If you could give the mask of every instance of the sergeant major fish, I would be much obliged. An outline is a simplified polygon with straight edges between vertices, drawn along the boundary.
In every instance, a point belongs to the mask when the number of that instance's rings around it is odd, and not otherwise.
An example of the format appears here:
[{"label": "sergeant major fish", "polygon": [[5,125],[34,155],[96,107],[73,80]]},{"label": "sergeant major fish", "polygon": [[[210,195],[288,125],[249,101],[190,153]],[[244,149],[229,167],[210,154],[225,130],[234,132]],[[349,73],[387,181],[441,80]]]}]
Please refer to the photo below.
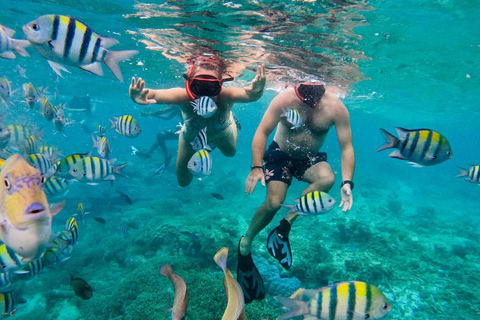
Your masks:
[{"label": "sergeant major fish", "polygon": [[83,158],[92,156],[91,155],[91,152],[86,153],[75,153],[67,156],[61,160],[57,161],[53,166],[56,171],[56,175],[66,178],[70,177],[70,173],[69,173],[72,167]]},{"label": "sergeant major fish", "polygon": [[323,214],[327,212],[332,209],[335,203],[335,199],[326,193],[321,191],[314,191],[306,194],[299,198],[294,199],[295,205],[281,205],[284,207],[289,208],[288,214],[293,212],[297,212],[301,215],[314,215]]},{"label": "sergeant major fish", "polygon": [[61,71],[68,71],[62,64],[75,66],[100,76],[103,76],[103,72],[100,62],[104,62],[107,66],[119,80],[123,82],[123,77],[118,63],[128,59],[139,53],[137,50],[117,51],[109,51],[108,48],[119,43],[118,41],[112,38],[102,36],[94,31],[88,26],[75,18],[63,15],[44,15],[23,26],[23,30],[28,40],[31,44],[41,55],[47,59],[50,65],[57,74],[61,77]]},{"label": "sergeant major fish", "polygon": [[196,113],[204,118],[210,118],[215,113],[218,108],[214,100],[207,96],[203,96],[201,97],[196,99],[191,102],[193,109]]},{"label": "sergeant major fish", "polygon": [[194,154],[188,162],[187,167],[193,175],[198,176],[206,176],[210,175],[212,167],[212,160],[209,152],[205,149],[201,149]]},{"label": "sergeant major fish", "polygon": [[170,279],[175,289],[175,293],[173,307],[171,308],[172,312],[172,320],[184,320],[187,312],[188,302],[188,293],[186,285],[183,279],[178,275],[174,273],[171,266],[167,263],[160,268],[160,273]]},{"label": "sergeant major fish", "polygon": [[23,56],[28,57],[29,55],[25,48],[29,46],[29,42],[25,40],[21,40],[13,39],[12,38],[15,33],[15,31],[0,24],[0,57],[8,59],[15,59],[16,57],[13,51],[14,51]]},{"label": "sergeant major fish", "polygon": [[7,246],[15,251],[15,253],[22,257],[22,262],[27,263],[34,259],[39,257],[44,251],[50,238],[52,217],[58,213],[64,206],[65,202],[49,206],[45,193],[42,186],[43,178],[38,170],[29,165],[19,154],[14,154],[5,161],[0,172],[0,193],[0,239]]},{"label": "sergeant major fish", "polygon": [[110,145],[107,138],[104,136],[101,137],[99,136],[97,141],[93,135],[92,134],[93,144],[93,148],[97,148],[97,151],[99,155],[103,158],[108,158],[109,155],[111,151],[110,146]]},{"label": "sergeant major fish", "polygon": [[4,149],[8,146],[10,139],[11,135],[11,131],[9,128],[2,125],[0,125],[0,149]]},{"label": "sergeant major fish", "polygon": [[292,125],[291,129],[296,129],[301,127],[302,125],[302,119],[297,109],[291,108],[290,108],[282,114],[281,117],[285,117],[288,122]]},{"label": "sergeant major fish", "polygon": [[377,149],[377,152],[385,149],[394,148],[398,149],[389,154],[390,157],[410,161],[414,167],[420,167],[438,164],[452,158],[453,154],[452,149],[447,138],[435,131],[428,129],[420,129],[410,130],[398,127],[396,129],[399,139],[383,129],[379,129],[386,139],[386,143]]},{"label": "sergeant major fish", "polygon": [[391,305],[385,296],[377,287],[363,282],[353,281],[339,283],[319,289],[299,289],[288,298],[284,297],[273,297],[282,304],[284,308],[290,311],[277,318],[277,320],[283,320],[304,315],[304,319],[354,320],[375,319],[380,319],[386,316],[391,309]]},{"label": "sergeant major fish", "polygon": [[111,123],[111,129],[115,128],[117,133],[121,135],[125,136],[129,138],[134,138],[138,136],[141,132],[141,129],[136,119],[129,115],[123,115],[125,116],[114,117],[115,121],[113,121],[109,119]]},{"label": "sergeant major fish", "polygon": [[69,172],[76,180],[89,183],[90,184],[96,184],[95,182],[99,181],[108,180],[115,180],[114,174],[121,174],[120,170],[130,163],[125,163],[120,165],[114,166],[116,159],[110,159],[108,160],[97,157],[85,157],[80,160],[72,166]]}]

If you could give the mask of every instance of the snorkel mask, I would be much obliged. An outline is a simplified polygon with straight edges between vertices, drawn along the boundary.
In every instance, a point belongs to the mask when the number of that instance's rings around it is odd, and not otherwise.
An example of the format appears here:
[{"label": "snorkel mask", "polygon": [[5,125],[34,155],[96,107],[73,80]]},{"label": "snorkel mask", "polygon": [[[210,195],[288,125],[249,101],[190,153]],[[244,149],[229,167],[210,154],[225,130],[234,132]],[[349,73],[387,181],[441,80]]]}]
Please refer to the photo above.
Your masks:
[{"label": "snorkel mask", "polygon": [[190,63],[190,67],[188,73],[183,75],[186,81],[185,84],[186,90],[188,95],[191,100],[202,96],[206,96],[210,97],[217,96],[221,91],[223,83],[224,82],[233,80],[233,77],[229,77],[224,79],[218,79],[217,77],[210,75],[203,75],[193,76],[193,74],[196,64],[209,64],[213,65],[216,64],[213,58],[209,57],[202,58],[197,61]]},{"label": "snorkel mask", "polygon": [[302,83],[295,87],[295,91],[299,99],[303,102],[308,105],[312,108],[316,108],[317,104],[324,94],[325,92],[325,88],[323,84],[311,83]]}]

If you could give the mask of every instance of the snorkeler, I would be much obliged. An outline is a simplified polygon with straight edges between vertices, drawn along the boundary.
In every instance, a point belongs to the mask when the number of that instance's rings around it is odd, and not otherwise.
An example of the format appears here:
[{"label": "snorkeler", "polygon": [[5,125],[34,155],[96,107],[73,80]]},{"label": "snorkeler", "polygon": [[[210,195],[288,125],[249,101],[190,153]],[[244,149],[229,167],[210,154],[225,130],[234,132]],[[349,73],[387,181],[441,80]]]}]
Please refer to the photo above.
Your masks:
[{"label": "snorkeler", "polygon": [[[342,176],[340,205],[344,212],[351,209],[353,203],[352,190],[354,185],[352,181],[355,164],[355,158],[348,110],[335,94],[325,90],[323,85],[311,83],[303,83],[293,87],[289,87],[280,93],[272,100],[257,129],[252,142],[252,166],[245,183],[245,190],[248,195],[252,193],[258,181],[267,186],[267,194],[265,202],[258,208],[245,235],[239,241],[238,256],[237,279],[244,293],[246,304],[255,299],[264,299],[265,291],[262,278],[252,259],[251,250],[252,243],[257,234],[269,224],[285,200],[288,188],[293,177],[310,184],[301,195],[314,191],[328,192],[334,184],[335,177],[331,167],[327,161],[327,153],[317,151],[322,147],[330,129],[334,126],[341,151],[341,168]],[[267,247],[270,254],[278,260],[286,270],[292,266],[292,256],[288,237],[292,224],[298,216],[298,212],[292,212],[286,216],[267,238]],[[273,141],[265,152],[268,137],[276,127],[276,131]]]},{"label": "snorkeler", "polygon": [[[145,81],[133,78],[129,89],[129,94],[132,100],[139,104],[172,104],[180,106],[185,130],[180,131],[176,166],[177,180],[180,186],[185,187],[191,183],[193,176],[187,166],[189,161],[195,152],[191,144],[200,131],[205,127],[209,143],[213,143],[226,157],[233,157],[236,152],[236,148],[238,132],[231,110],[235,102],[252,102],[257,100],[262,96],[266,80],[265,75],[265,69],[263,65],[258,66],[256,76],[248,87],[243,88],[229,87],[223,88],[222,84],[233,79],[226,74],[226,66],[219,56],[209,53],[204,53],[194,57],[189,61],[190,67],[188,73],[184,75],[186,80],[184,88],[159,89],[155,90],[145,88]],[[194,110],[192,102],[203,97],[208,97],[212,99],[218,108],[211,117],[204,117]]]}]

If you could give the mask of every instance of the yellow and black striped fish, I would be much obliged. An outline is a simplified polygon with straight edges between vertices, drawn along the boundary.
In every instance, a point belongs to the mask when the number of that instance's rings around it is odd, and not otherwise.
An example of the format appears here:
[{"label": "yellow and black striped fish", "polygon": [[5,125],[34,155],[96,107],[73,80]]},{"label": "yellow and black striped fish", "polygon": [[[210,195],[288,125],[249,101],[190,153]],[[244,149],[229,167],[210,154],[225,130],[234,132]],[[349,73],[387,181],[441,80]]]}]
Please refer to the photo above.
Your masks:
[{"label": "yellow and black striped fish", "polygon": [[396,129],[399,139],[383,129],[380,129],[387,141],[384,145],[377,149],[377,152],[385,149],[394,148],[399,149],[394,151],[389,155],[390,157],[404,160],[408,160],[416,166],[427,166],[437,164],[452,158],[453,154],[449,141],[444,136],[437,132],[429,129],[418,129],[410,130],[398,127]]},{"label": "yellow and black striped fish", "polygon": [[20,269],[25,265],[21,262],[23,258],[15,253],[15,251],[8,247],[4,244],[0,244],[0,271],[3,272],[9,272],[14,271]]},{"label": "yellow and black striped fish", "polygon": [[109,119],[111,123],[111,129],[115,128],[117,133],[118,133],[125,136],[130,138],[134,138],[138,136],[140,134],[141,130],[141,129],[136,119],[129,115],[123,115],[125,116],[114,117],[115,121],[113,121]]},{"label": "yellow and black striped fish", "polygon": [[44,15],[29,23],[23,26],[23,30],[28,40],[31,44],[41,55],[47,59],[50,65],[57,74],[61,76],[61,71],[68,71],[61,65],[63,64],[75,66],[100,76],[103,76],[103,72],[100,62],[104,62],[119,80],[123,82],[123,77],[118,64],[120,62],[128,59],[139,53],[137,50],[115,51],[109,51],[106,49],[119,43],[113,38],[102,36],[94,31],[88,26],[74,17],[62,15]]},{"label": "yellow and black striped fish", "polygon": [[53,167],[51,162],[45,155],[38,153],[34,154],[32,154],[27,157],[26,161],[35,168],[39,170],[42,175],[48,178],[49,177],[55,173],[55,169]]},{"label": "yellow and black striped fish", "polygon": [[30,279],[40,273],[45,267],[45,265],[42,258],[39,258],[32,261],[25,266],[21,269],[15,272],[20,279],[26,280]]},{"label": "yellow and black striped fish", "polygon": [[53,197],[62,193],[66,193],[71,183],[66,180],[65,178],[53,176],[49,178],[43,183],[43,187],[48,198],[49,197]]},{"label": "yellow and black striped fish", "polygon": [[0,149],[2,149],[6,148],[9,143],[11,135],[11,130],[7,127],[0,124]]},{"label": "yellow and black striped fish", "polygon": [[335,199],[328,194],[324,192],[320,191],[314,191],[306,194],[299,198],[294,199],[295,205],[281,205],[289,209],[288,213],[297,212],[301,215],[317,215],[325,213],[332,209],[335,203]]},{"label": "yellow and black striped fish", "polygon": [[129,163],[114,166],[116,159],[112,159],[108,160],[97,157],[85,157],[72,166],[69,172],[76,180],[85,182],[90,183],[94,183],[95,181],[110,180],[115,180],[114,174],[121,174],[120,170],[124,167],[128,165]]},{"label": "yellow and black striped fish", "polygon": [[57,175],[65,178],[70,177],[69,170],[70,172],[71,167],[83,158],[91,156],[91,152],[87,153],[77,153],[69,155],[53,164],[53,168],[55,169]]},{"label": "yellow and black striped fish", "polygon": [[377,287],[363,282],[353,281],[339,283],[319,289],[298,289],[290,298],[282,297],[273,297],[282,304],[284,308],[289,309],[289,312],[277,318],[277,320],[282,320],[304,315],[304,318],[313,319],[346,320],[380,319],[387,315],[391,309],[391,305],[383,293]]},{"label": "yellow and black striped fish", "polygon": [[25,303],[26,301],[20,295],[20,289],[14,289],[8,292],[4,292],[0,293],[0,311],[3,315],[7,316],[11,316],[15,313],[16,309],[16,304],[19,303]]},{"label": "yellow and black striped fish", "polygon": [[10,137],[9,146],[14,148],[14,149],[23,151],[22,149],[24,148],[28,139],[32,134],[29,128],[21,125],[8,125],[7,127],[10,131]]}]

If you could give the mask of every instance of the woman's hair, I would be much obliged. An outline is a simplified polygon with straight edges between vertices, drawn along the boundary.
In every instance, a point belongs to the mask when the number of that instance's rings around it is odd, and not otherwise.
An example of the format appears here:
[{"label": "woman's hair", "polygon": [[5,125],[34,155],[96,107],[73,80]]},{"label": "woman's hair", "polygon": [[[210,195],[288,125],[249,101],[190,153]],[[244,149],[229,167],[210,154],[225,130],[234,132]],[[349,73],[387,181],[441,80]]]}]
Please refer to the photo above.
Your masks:
[{"label": "woman's hair", "polygon": [[220,56],[214,53],[210,52],[203,52],[194,55],[186,62],[194,66],[194,69],[197,69],[199,67],[208,70],[213,70],[217,71],[220,77],[223,76],[226,70],[226,65]]}]

